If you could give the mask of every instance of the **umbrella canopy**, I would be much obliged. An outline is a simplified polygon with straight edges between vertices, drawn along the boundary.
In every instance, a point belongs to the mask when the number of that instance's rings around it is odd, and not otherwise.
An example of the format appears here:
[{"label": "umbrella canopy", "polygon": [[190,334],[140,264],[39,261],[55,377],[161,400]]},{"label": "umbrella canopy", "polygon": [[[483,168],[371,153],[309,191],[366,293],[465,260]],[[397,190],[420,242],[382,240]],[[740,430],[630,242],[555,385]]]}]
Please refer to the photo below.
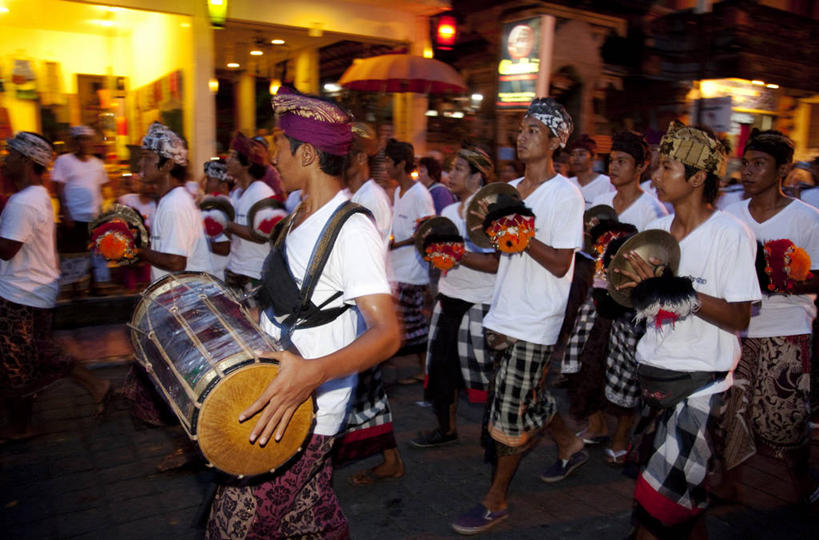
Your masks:
[{"label": "umbrella canopy", "polygon": [[466,90],[466,85],[462,77],[449,65],[437,60],[406,54],[389,54],[362,59],[348,68],[339,80],[339,84],[344,88],[363,91],[386,92],[407,92],[441,94],[446,93],[459,93]]}]

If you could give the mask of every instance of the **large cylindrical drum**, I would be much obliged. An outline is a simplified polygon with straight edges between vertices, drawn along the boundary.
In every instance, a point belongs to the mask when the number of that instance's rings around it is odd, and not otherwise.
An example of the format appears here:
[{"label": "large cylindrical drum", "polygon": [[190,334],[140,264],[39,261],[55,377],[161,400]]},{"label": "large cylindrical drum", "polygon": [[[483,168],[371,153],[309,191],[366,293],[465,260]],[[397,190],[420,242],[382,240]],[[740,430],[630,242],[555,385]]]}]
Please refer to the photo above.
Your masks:
[{"label": "large cylindrical drum", "polygon": [[249,315],[246,309],[222,282],[209,274],[183,272],[168,275],[151,284],[142,294],[131,320],[131,336],[137,360],[146,370],[192,440],[197,442],[201,451],[210,464],[231,475],[248,476],[272,472],[285,466],[298,454],[314,427],[315,404],[312,398],[302,403],[293,416],[281,441],[270,440],[264,447],[249,442],[249,435],[257,417],[238,423],[238,415],[255,401],[277,373],[278,365],[274,361],[258,358],[257,351],[281,351],[280,344],[263,332]]}]

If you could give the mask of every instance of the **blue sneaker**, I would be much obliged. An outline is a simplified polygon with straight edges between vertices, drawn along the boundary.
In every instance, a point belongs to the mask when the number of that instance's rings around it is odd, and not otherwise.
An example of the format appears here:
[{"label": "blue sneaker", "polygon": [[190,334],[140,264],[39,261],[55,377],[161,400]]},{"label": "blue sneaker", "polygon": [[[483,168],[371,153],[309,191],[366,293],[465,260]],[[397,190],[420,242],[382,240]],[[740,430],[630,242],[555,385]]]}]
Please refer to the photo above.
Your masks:
[{"label": "blue sneaker", "polygon": [[589,458],[589,454],[584,450],[580,450],[574,454],[567,460],[558,458],[556,462],[543,473],[540,478],[545,482],[552,483],[560,481],[564,479],[576,469],[585,463]]},{"label": "blue sneaker", "polygon": [[458,517],[456,521],[452,523],[452,528],[458,533],[464,535],[475,535],[487,530],[508,518],[509,513],[508,508],[497,512],[492,512],[482,504],[478,504],[467,512]]}]

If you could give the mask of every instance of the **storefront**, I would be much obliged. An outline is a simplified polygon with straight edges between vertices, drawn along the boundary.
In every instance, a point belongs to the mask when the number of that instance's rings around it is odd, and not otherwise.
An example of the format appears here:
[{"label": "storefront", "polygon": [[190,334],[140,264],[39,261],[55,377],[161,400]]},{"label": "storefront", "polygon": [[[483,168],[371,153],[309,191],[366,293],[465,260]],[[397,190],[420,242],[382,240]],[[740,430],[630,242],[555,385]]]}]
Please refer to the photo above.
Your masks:
[{"label": "storefront", "polygon": [[[290,67],[293,82],[300,91],[319,92],[319,48],[344,40],[381,44],[403,44],[410,53],[419,54],[429,45],[428,17],[448,7],[448,2],[429,0],[381,2],[376,0],[339,1],[319,0],[121,0],[104,5],[78,0],[0,0],[0,130],[4,136],[20,130],[42,131],[56,141],[64,140],[67,126],[83,123],[93,126],[100,134],[109,163],[129,159],[128,145],[136,144],[154,119],[167,123],[188,138],[192,163],[202,163],[216,153],[216,110],[217,74],[236,78],[236,127],[249,131],[256,129],[253,111],[257,98],[256,79],[269,77],[272,84],[279,78],[274,67],[283,62]],[[420,121],[404,121],[406,138],[423,140],[423,108]],[[209,4],[224,8],[225,30],[213,29]],[[263,53],[280,56],[273,63],[251,55],[261,39]],[[278,38],[286,42],[279,45],[271,43]],[[417,116],[415,107],[405,114]]]}]

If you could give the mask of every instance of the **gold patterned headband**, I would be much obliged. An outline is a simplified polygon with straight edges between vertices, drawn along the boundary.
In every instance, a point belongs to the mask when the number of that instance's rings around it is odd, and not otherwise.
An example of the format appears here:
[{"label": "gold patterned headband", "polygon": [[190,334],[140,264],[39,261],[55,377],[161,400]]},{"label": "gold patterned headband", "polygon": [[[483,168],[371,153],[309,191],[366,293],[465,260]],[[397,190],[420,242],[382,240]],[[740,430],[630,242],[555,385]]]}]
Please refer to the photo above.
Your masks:
[{"label": "gold patterned headband", "polygon": [[661,155],[680,162],[691,167],[721,176],[724,172],[727,157],[725,148],[722,143],[710,136],[705,131],[695,128],[686,126],[678,121],[674,120],[661,140],[660,151]]}]

